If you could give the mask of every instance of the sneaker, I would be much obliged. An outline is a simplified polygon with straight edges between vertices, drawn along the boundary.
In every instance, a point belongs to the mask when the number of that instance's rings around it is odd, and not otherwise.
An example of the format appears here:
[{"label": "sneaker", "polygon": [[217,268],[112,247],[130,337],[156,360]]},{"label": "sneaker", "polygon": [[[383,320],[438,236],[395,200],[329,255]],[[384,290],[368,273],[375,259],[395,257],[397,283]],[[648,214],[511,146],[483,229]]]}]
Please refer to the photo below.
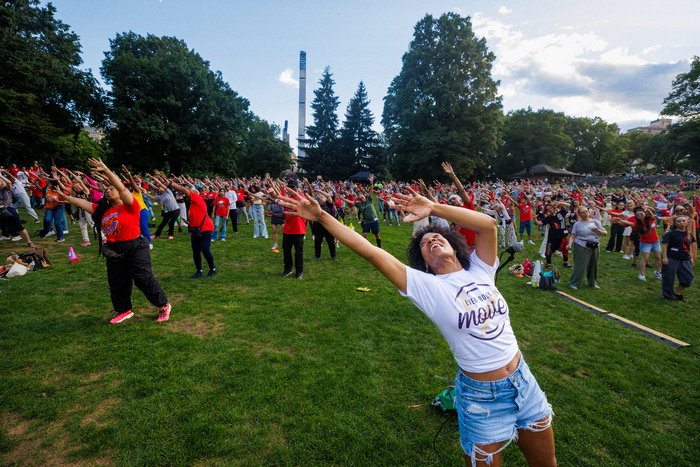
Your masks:
[{"label": "sneaker", "polygon": [[197,271],[192,277],[194,279],[201,277],[203,275],[203,271],[201,270]]},{"label": "sneaker", "polygon": [[636,268],[638,269],[638,265],[636,263],[632,263],[631,266],[631,267]]},{"label": "sneaker", "polygon": [[337,257],[333,257],[332,260],[334,261],[338,261],[338,258]]},{"label": "sneaker", "polygon": [[60,238],[56,239],[56,242],[58,243],[65,242],[65,238]]},{"label": "sneaker", "polygon": [[155,239],[158,237],[155,235],[151,235],[151,239]]},{"label": "sneaker", "polygon": [[111,324],[115,324],[120,323],[125,320],[130,318],[133,317],[134,313],[130,310],[129,311],[117,314],[116,317],[111,320],[110,321]]},{"label": "sneaker", "polygon": [[646,281],[646,277],[644,275],[640,274],[638,275],[638,279],[642,281]]},{"label": "sneaker", "polygon": [[160,309],[159,316],[157,320],[157,322],[161,322],[166,321],[169,319],[171,309],[171,305],[168,303],[165,307]]},{"label": "sneaker", "polygon": [[686,301],[683,296],[684,295],[674,294],[675,300],[677,300],[682,302],[686,302]]},{"label": "sneaker", "polygon": [[303,279],[303,273],[300,273],[296,275],[296,278],[300,280]]},{"label": "sneaker", "polygon": [[590,283],[585,284],[595,289],[600,289],[600,287],[596,284],[591,285]]},{"label": "sneaker", "polygon": [[47,237],[57,235],[54,233],[56,232],[52,230],[48,232],[45,236]]},{"label": "sneaker", "polygon": [[210,270],[206,276],[207,277],[212,277],[217,274],[217,271],[215,267],[214,269]]},{"label": "sneaker", "polygon": [[654,270],[653,272],[657,278],[658,280],[662,280],[662,274],[657,271],[658,270]]},{"label": "sneaker", "polygon": [[625,255],[622,256],[622,259],[628,260],[632,258],[631,257],[625,254]]},{"label": "sneaker", "polygon": [[64,234],[68,234],[69,232],[69,230],[64,230],[63,232]]},{"label": "sneaker", "polygon": [[152,250],[153,249],[153,245],[151,242],[149,245],[149,250]]},{"label": "sneaker", "polygon": [[571,289],[578,290],[578,287],[574,286],[570,284],[569,286]]},{"label": "sneaker", "polygon": [[81,243],[81,247],[82,245],[83,247],[91,245],[92,244],[88,241],[85,241]]},{"label": "sneaker", "polygon": [[180,226],[178,229],[179,234],[180,233],[184,232],[183,231],[183,230]]},{"label": "sneaker", "polygon": [[278,249],[278,245],[276,244],[275,244],[270,248],[273,250]]},{"label": "sneaker", "polygon": [[71,224],[70,222],[71,225],[75,225],[75,220],[71,220]]},{"label": "sneaker", "polygon": [[42,221],[38,219],[35,219],[34,223],[41,223]]},{"label": "sneaker", "polygon": [[612,251],[608,250],[606,250],[606,253],[612,253]]},{"label": "sneaker", "polygon": [[227,240],[224,238],[222,238],[221,241],[224,242]]},{"label": "sneaker", "polygon": [[16,242],[14,241],[19,241],[23,238],[20,236],[16,236],[12,238],[11,241]]},{"label": "sneaker", "polygon": [[0,236],[0,241],[10,240],[11,238],[12,237]]},{"label": "sneaker", "polygon": [[290,276],[293,272],[292,270],[287,270],[282,273],[281,277],[286,277]]},{"label": "sneaker", "polygon": [[535,244],[532,240],[528,240],[528,244],[532,245],[536,245]]},{"label": "sneaker", "polygon": [[173,236],[169,236],[168,239],[171,240],[175,238]]}]

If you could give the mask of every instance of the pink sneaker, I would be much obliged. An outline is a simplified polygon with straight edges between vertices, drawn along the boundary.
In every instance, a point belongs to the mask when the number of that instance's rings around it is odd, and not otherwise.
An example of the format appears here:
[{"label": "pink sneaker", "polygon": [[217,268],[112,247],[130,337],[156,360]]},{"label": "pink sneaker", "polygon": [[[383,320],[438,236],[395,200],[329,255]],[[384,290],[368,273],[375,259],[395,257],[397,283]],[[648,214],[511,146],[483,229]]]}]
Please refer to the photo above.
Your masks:
[{"label": "pink sneaker", "polygon": [[81,247],[82,245],[83,247],[91,245],[92,244],[88,241],[85,241],[81,243]]},{"label": "pink sneaker", "polygon": [[169,236],[168,239],[171,240],[175,237],[172,236]]},{"label": "pink sneaker", "polygon": [[125,320],[130,318],[134,315],[132,311],[131,310],[119,314],[118,313],[116,317],[111,320],[110,321],[111,324],[115,324],[120,323]]},{"label": "pink sneaker", "polygon": [[169,318],[170,313],[171,309],[171,305],[168,303],[165,307],[160,310],[159,316],[156,322],[160,322],[167,321]]},{"label": "pink sneaker", "polygon": [[151,239],[156,239],[157,238],[156,235],[151,235]]}]

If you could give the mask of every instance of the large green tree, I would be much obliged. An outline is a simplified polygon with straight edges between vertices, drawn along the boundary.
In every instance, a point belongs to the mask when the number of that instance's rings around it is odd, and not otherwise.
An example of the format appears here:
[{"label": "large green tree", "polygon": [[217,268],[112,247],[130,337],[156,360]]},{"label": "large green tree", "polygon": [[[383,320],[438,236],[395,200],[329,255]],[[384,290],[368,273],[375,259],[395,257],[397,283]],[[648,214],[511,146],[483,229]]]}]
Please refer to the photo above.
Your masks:
[{"label": "large green tree", "polygon": [[380,142],[378,133],[372,129],[374,122],[374,117],[369,107],[370,102],[364,83],[360,82],[354,95],[348,105],[341,131],[342,149],[347,158],[353,160],[352,171],[368,171],[374,173],[381,173],[386,171],[385,152]]},{"label": "large green tree", "polygon": [[622,171],[628,162],[627,151],[627,140],[619,136],[619,128],[616,123],[610,124],[598,117],[593,118],[570,118],[567,131],[573,142],[573,147],[569,157],[570,161],[569,169],[575,172],[584,173],[600,172],[604,174]]},{"label": "large green tree", "polygon": [[681,117],[681,121],[671,125],[670,136],[676,149],[684,155],[688,155],[692,166],[695,170],[700,171],[700,57],[694,56],[691,62],[691,68],[689,72],[679,74],[674,81],[672,91],[664,101],[665,107],[661,114]]},{"label": "large green tree", "polygon": [[138,170],[169,167],[176,175],[183,171],[210,172],[231,175],[236,171],[235,159],[242,146],[251,117],[248,101],[238,96],[223,79],[220,73],[210,70],[209,63],[193,50],[189,50],[185,42],[173,37],[142,36],[130,32],[117,35],[110,43],[110,51],[106,52],[101,71],[106,82],[111,85],[112,111],[111,118],[118,126],[109,132],[109,141],[117,157]]},{"label": "large green tree", "polygon": [[315,97],[312,105],[314,123],[306,128],[307,138],[302,141],[306,155],[299,160],[301,168],[308,173],[315,176],[320,175],[328,179],[339,179],[347,177],[350,173],[353,161],[347,153],[343,155],[341,140],[339,136],[339,122],[337,111],[339,100],[333,89],[334,81],[329,67],[326,67],[319,82],[319,88],[314,91]]},{"label": "large green tree", "polygon": [[494,168],[500,177],[505,178],[524,169],[528,175],[533,166],[540,164],[547,164],[557,168],[561,168],[567,165],[567,155],[573,146],[572,138],[566,133],[568,118],[564,114],[545,109],[541,109],[535,112],[530,108],[509,112],[504,119],[504,126],[501,134],[503,141],[500,155],[494,163]]},{"label": "large green tree", "polygon": [[244,146],[244,150],[240,151],[237,158],[238,173],[243,176],[251,176],[269,173],[275,176],[285,170],[290,169],[292,162],[291,155],[293,150],[288,143],[280,139],[280,128],[276,125],[272,125],[256,116],[251,119]]},{"label": "large green tree", "polygon": [[498,135],[502,123],[501,100],[497,95],[497,82],[491,78],[491,68],[496,56],[487,49],[485,38],[476,38],[469,19],[450,12],[436,19],[429,14],[417,23],[409,51],[402,56],[402,71],[393,79],[385,99],[382,119],[391,159],[391,173],[401,179],[422,177],[431,180],[444,174],[439,163],[449,161],[459,177],[468,178],[488,165],[497,154],[499,140]]},{"label": "large green tree", "polygon": [[38,0],[0,1],[0,161],[5,164],[11,161],[20,165],[29,164],[37,159],[48,162],[51,157],[60,165],[72,151],[73,142],[81,130],[83,122],[101,123],[104,119],[105,103],[103,93],[91,72],[78,69],[82,62],[80,55],[81,48],[78,36],[69,30],[69,26],[55,18],[56,9],[50,4],[42,8]]}]

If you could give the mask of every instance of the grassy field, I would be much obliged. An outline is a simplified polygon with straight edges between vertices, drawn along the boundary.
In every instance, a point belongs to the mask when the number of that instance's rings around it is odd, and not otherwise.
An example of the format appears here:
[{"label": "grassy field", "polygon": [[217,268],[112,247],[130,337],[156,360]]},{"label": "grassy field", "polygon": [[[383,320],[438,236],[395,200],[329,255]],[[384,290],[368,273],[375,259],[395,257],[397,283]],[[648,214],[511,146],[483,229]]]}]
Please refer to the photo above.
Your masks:
[{"label": "grassy field", "polygon": [[[157,312],[136,289],[133,294],[135,317],[119,325],[109,325],[112,314],[103,258],[97,259],[97,245],[81,248],[79,228],[71,225],[64,244],[36,237],[35,242],[47,248],[54,267],[0,283],[0,465],[464,465],[457,432],[439,436],[436,445],[442,459],[433,451],[433,439],[446,418],[429,403],[448,383],[433,376],[453,378],[458,368],[442,336],[430,321],[369,265],[341,246],[336,263],[330,260],[326,247],[319,262],[314,262],[311,235],[306,239],[304,279],[282,278],[282,253],[270,252],[271,240],[252,239],[252,225],[242,225],[240,232],[212,245],[219,273],[215,278],[192,280],[193,266],[188,235],[179,233],[172,241],[157,239],[152,254],[154,272],[174,307],[169,322],[156,323]],[[561,291],[693,345],[679,350],[556,296],[527,286],[527,279],[501,274],[497,284],[510,306],[511,322],[523,353],[555,411],[554,427],[558,461],[561,466],[697,466],[700,462],[700,413],[699,394],[700,292],[694,287],[685,292],[689,303],[663,301],[659,283],[649,271],[647,283],[636,280],[637,273],[620,254],[601,253],[600,290],[567,288],[570,270],[562,269]],[[389,251],[403,260],[412,226],[391,227],[382,222],[382,244]],[[516,446],[505,451],[505,465],[526,465]],[[20,243],[0,242],[0,253],[27,251]],[[536,248],[528,245],[516,260],[539,259]],[[73,246],[83,262],[68,265],[68,247]],[[442,432],[457,424],[453,417]]]}]

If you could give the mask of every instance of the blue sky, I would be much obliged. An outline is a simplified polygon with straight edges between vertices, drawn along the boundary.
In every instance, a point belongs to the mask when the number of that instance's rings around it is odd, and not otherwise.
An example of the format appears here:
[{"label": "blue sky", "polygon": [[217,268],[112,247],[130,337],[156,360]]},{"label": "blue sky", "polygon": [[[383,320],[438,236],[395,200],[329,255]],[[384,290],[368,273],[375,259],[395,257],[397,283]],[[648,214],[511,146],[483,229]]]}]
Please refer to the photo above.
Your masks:
[{"label": "blue sky", "polygon": [[220,70],[231,88],[250,101],[250,108],[259,117],[282,126],[288,120],[292,147],[297,146],[299,50],[307,52],[307,125],[313,123],[309,105],[324,67],[330,66],[336,84],[333,88],[341,101],[338,112],[342,122],[347,105],[362,80],[366,86],[375,118],[375,129],[379,131],[384,97],[391,81],[401,71],[401,58],[412,38],[414,25],[427,13],[437,16],[448,11],[471,17],[476,34],[487,39],[488,48],[496,54],[493,75],[499,82],[505,112],[525,107],[554,109],[576,117],[599,117],[618,124],[623,132],[657,118],[676,74],[688,71],[691,56],[700,54],[700,0],[589,1],[585,2],[538,0],[497,2],[453,0],[418,1],[410,0],[339,1],[191,0],[53,0],[57,17],[79,35],[83,50],[83,68],[91,68],[100,81],[99,70],[110,41],[117,33],[131,31],[142,35],[175,36],[208,60],[213,70]]}]

